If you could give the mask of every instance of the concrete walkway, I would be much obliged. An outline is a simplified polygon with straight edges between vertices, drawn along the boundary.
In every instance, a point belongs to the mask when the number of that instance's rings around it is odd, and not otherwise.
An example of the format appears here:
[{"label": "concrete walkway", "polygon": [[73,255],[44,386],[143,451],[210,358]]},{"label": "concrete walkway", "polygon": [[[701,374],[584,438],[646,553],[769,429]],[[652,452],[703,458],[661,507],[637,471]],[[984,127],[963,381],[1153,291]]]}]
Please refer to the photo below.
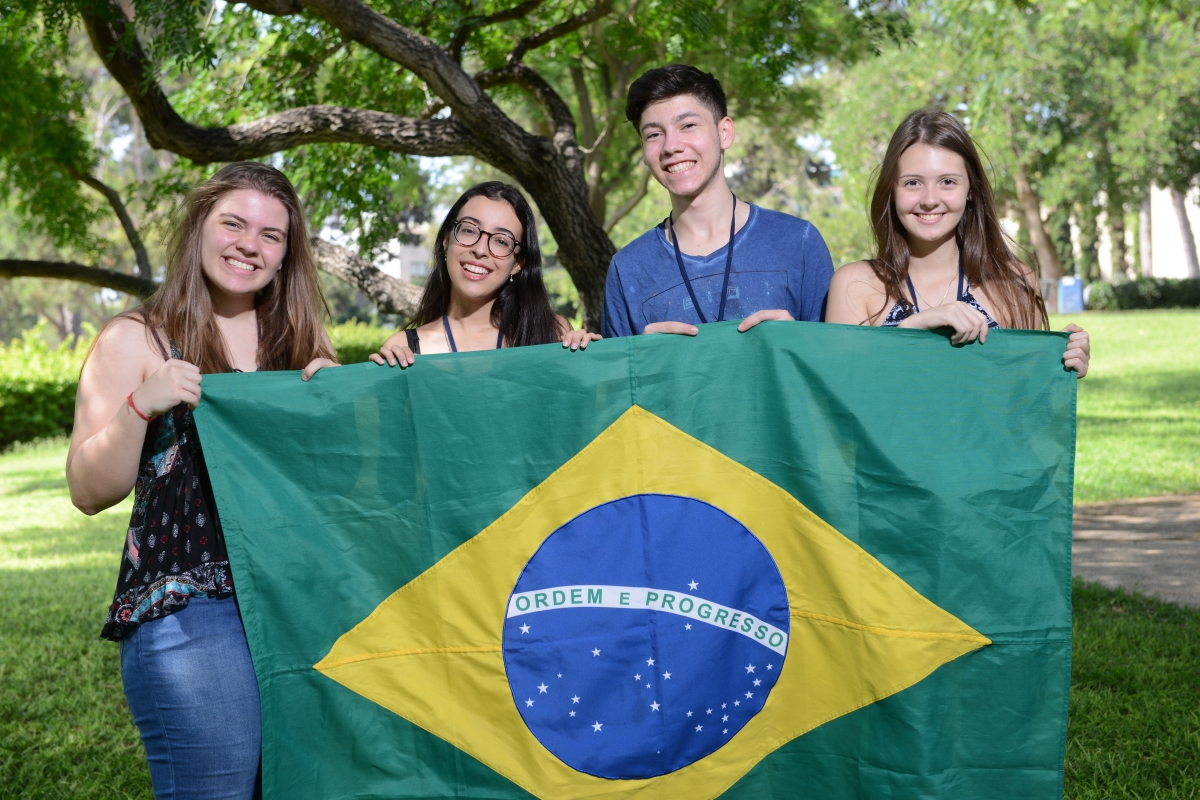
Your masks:
[{"label": "concrete walkway", "polygon": [[1150,498],[1077,506],[1074,515],[1073,542],[1073,575],[1111,587],[1121,586],[1130,591],[1136,588],[1143,593],[1160,599],[1200,608],[1200,494],[1168,497]]}]

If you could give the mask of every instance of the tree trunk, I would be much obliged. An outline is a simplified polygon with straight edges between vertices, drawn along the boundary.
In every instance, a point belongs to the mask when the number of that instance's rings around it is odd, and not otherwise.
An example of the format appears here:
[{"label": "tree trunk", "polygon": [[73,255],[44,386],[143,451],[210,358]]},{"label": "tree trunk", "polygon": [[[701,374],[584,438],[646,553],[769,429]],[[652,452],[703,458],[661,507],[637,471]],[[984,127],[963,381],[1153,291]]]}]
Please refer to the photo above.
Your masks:
[{"label": "tree trunk", "polygon": [[1100,280],[1102,276],[1099,268],[1098,245],[1099,240],[1096,208],[1090,199],[1077,205],[1076,219],[1080,232],[1080,274],[1090,283]]},{"label": "tree trunk", "polygon": [[1187,267],[1187,276],[1191,278],[1200,277],[1200,263],[1198,263],[1195,239],[1187,213],[1185,196],[1175,188],[1170,188],[1170,193],[1180,230]]},{"label": "tree trunk", "polygon": [[1139,218],[1139,251],[1141,263],[1141,277],[1153,277],[1154,272],[1153,265],[1152,230],[1151,204],[1152,186],[1147,186],[1143,198]]},{"label": "tree trunk", "polygon": [[1063,269],[1053,242],[1047,232],[1041,216],[1040,200],[1030,184],[1024,166],[1019,164],[1015,177],[1018,198],[1040,268],[1040,277],[1057,280],[1063,276]]},{"label": "tree trunk", "polygon": [[1126,230],[1123,204],[1115,200],[1110,194],[1106,214],[1109,229],[1111,253],[1111,266],[1114,282],[1119,272],[1123,279],[1128,279],[1129,272],[1128,265],[1128,254],[1126,242]]},{"label": "tree trunk", "polygon": [[558,258],[572,279],[579,294],[583,310],[585,328],[599,333],[604,300],[604,290],[609,264],[617,250],[590,206],[588,188],[581,169],[566,158],[557,156],[545,163],[545,169],[536,174],[513,175],[537,204],[559,247]]}]

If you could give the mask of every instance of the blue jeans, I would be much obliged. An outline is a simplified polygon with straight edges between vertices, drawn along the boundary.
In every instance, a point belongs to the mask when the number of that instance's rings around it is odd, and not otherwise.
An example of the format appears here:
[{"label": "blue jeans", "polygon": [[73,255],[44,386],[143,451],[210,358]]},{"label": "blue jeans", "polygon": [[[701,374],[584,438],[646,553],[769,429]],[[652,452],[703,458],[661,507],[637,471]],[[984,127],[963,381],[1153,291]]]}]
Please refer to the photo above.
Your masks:
[{"label": "blue jeans", "polygon": [[185,609],[139,625],[121,643],[121,667],[125,694],[147,755],[156,800],[249,800],[254,794],[261,753],[261,726],[258,688],[245,635],[235,600],[197,597]]}]

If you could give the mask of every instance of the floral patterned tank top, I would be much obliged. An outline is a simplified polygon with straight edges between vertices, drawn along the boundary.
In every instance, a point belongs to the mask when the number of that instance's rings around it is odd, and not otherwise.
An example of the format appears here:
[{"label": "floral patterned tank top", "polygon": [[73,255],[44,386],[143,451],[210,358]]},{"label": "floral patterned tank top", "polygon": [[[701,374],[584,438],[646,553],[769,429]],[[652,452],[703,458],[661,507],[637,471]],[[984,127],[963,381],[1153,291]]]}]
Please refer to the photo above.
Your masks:
[{"label": "floral patterned tank top", "polygon": [[[134,507],[127,533],[114,599],[100,636],[118,642],[139,624],[182,610],[193,596],[224,597],[234,594],[231,572],[191,409],[182,403],[149,423],[134,491]],[[172,345],[172,357],[180,357]]]}]

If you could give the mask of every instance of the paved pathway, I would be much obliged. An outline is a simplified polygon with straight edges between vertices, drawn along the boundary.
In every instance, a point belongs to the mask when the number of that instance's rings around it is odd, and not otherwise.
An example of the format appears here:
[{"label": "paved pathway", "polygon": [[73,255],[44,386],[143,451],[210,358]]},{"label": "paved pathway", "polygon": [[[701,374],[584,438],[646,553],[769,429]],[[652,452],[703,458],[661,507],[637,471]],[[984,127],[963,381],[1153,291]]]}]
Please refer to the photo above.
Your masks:
[{"label": "paved pathway", "polygon": [[1164,600],[1200,608],[1200,494],[1082,505],[1075,508],[1073,536],[1073,574],[1111,587],[1121,586],[1131,591],[1136,587],[1145,594]]}]

